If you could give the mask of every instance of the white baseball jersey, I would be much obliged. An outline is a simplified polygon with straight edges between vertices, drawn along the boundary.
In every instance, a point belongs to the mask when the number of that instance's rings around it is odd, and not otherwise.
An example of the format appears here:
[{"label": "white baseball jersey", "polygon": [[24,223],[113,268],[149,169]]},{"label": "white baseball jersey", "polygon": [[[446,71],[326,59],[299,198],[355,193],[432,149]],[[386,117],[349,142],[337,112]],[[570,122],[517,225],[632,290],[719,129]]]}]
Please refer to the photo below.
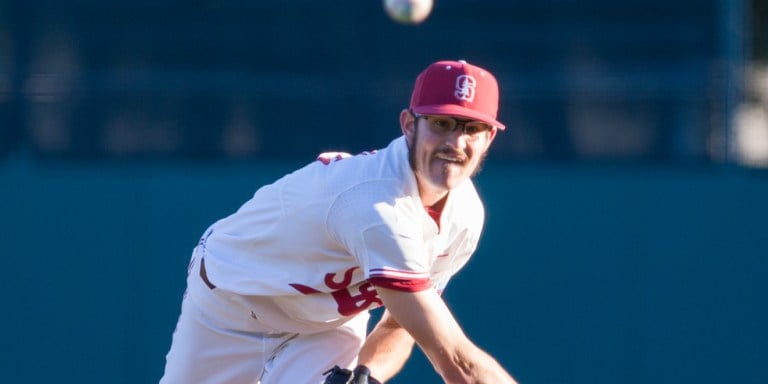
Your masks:
[{"label": "white baseball jersey", "polygon": [[401,136],[384,149],[332,161],[316,161],[261,188],[235,213],[213,224],[205,233],[200,243],[208,277],[217,288],[253,298],[255,305],[262,309],[259,318],[277,328],[295,332],[324,330],[344,323],[359,313],[383,305],[375,290],[376,286],[412,291],[433,288],[442,291],[451,277],[466,263],[476,248],[484,221],[484,207],[470,179],[452,190],[440,215],[433,218],[422,205],[415,177],[409,164],[407,143]]}]

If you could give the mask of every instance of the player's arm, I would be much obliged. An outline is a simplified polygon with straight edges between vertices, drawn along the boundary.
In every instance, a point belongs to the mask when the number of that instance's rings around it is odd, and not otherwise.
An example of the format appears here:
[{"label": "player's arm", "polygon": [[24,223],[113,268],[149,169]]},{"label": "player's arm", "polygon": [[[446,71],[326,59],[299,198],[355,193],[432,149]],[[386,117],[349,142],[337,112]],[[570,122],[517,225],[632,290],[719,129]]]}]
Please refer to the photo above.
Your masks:
[{"label": "player's arm", "polygon": [[366,341],[359,354],[358,363],[367,366],[373,373],[375,378],[383,382],[388,380],[401,370],[411,353],[414,345],[414,340],[410,335],[391,315],[388,310],[385,310],[380,320],[372,331],[367,337]]},{"label": "player's arm", "polygon": [[[379,295],[393,319],[407,331],[424,352],[436,370],[446,383],[499,384],[516,384],[516,382],[497,361],[469,340],[442,299],[433,288],[417,292],[407,292],[377,287]],[[372,368],[373,376],[379,375],[377,371]]]}]

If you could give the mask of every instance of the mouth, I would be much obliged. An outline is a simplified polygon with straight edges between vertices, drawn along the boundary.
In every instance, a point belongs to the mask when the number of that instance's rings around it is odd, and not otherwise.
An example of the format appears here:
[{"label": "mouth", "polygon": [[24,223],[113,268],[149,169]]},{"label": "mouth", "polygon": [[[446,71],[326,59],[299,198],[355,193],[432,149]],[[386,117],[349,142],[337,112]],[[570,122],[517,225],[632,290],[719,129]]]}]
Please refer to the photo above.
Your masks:
[{"label": "mouth", "polygon": [[462,165],[466,162],[467,158],[463,156],[458,154],[446,153],[438,153],[435,157],[438,159],[448,163],[460,165]]}]

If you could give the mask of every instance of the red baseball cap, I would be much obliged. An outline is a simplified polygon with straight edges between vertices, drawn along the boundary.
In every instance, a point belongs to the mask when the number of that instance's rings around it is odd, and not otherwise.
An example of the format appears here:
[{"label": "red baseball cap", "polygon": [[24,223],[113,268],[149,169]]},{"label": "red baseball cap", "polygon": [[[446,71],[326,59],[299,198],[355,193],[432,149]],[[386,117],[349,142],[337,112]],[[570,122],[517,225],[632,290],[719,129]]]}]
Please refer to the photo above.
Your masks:
[{"label": "red baseball cap", "polygon": [[483,121],[503,130],[506,126],[496,119],[498,110],[499,96],[499,89],[495,77],[485,69],[469,64],[463,60],[457,61],[439,61],[432,64],[419,74],[416,79],[410,102],[410,108],[414,113],[432,115],[448,115]]}]

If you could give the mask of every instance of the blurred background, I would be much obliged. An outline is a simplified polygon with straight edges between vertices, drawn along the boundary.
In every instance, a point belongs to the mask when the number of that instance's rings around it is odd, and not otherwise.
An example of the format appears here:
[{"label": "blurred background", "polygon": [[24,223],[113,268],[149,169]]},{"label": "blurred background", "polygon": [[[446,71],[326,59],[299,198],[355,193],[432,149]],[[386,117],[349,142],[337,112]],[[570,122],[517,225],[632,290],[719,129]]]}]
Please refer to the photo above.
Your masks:
[{"label": "blurred background", "polygon": [[[500,118],[509,128],[498,136],[477,184],[488,210],[486,232],[474,260],[453,281],[444,295],[471,338],[498,358],[522,383],[768,383],[768,231],[768,0],[556,0],[437,0],[429,18],[418,26],[399,25],[386,16],[381,1],[169,0],[0,0],[0,238],[3,261],[2,327],[6,334],[0,366],[5,382],[157,383],[179,310],[189,252],[209,223],[232,212],[260,186],[330,150],[357,152],[383,147],[399,134],[398,113],[408,102],[413,79],[428,64],[439,59],[464,59],[493,71],[502,87]],[[418,351],[393,383],[440,382]]]}]

